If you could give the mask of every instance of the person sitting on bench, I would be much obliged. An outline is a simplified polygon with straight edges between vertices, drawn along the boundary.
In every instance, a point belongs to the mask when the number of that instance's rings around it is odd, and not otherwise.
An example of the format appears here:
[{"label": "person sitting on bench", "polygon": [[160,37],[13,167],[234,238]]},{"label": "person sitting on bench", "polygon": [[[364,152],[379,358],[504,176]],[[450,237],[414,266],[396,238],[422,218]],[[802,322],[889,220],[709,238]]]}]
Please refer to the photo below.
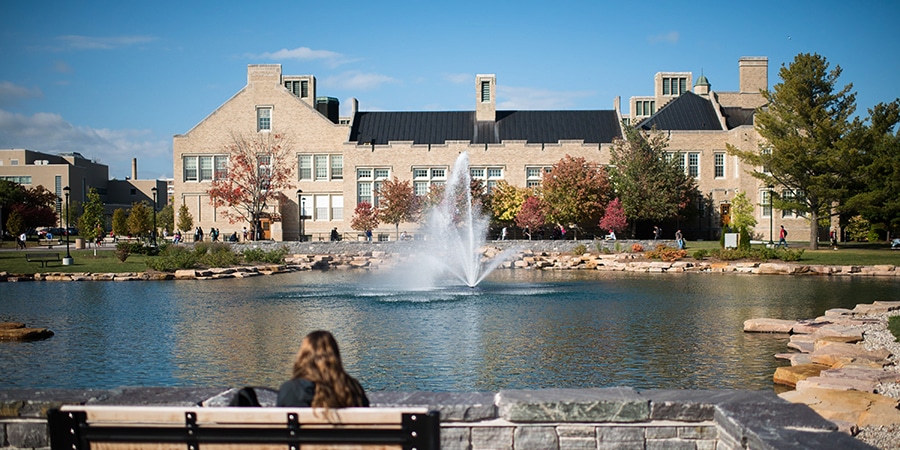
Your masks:
[{"label": "person sitting on bench", "polygon": [[332,334],[327,331],[318,330],[308,334],[303,340],[294,360],[292,378],[280,386],[275,406],[336,408],[347,407],[369,407],[369,401],[360,383],[344,371],[337,343]]}]

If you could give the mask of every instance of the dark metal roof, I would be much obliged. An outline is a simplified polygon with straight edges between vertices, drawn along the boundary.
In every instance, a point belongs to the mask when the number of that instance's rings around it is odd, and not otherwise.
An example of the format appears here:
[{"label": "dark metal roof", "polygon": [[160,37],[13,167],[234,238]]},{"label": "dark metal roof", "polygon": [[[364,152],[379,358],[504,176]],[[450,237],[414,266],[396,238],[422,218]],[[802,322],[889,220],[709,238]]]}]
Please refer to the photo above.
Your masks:
[{"label": "dark metal roof", "polygon": [[609,143],[621,134],[616,112],[611,110],[585,110],[581,111],[496,111],[496,121],[476,121],[474,111],[422,112],[357,112],[348,141],[363,144],[385,144],[391,141],[412,141],[416,144],[441,144],[453,140],[468,141],[473,144],[494,143],[511,140],[522,140],[532,143],[556,143],[562,140],[582,140],[586,143]]},{"label": "dark metal roof", "polygon": [[709,100],[688,91],[665,105],[654,114],[639,124],[640,128],[646,129],[669,130],[701,131],[722,130],[722,126],[719,120],[714,107]]},{"label": "dark metal roof", "polygon": [[750,108],[732,107],[722,107],[722,113],[725,118],[728,129],[732,129],[738,126],[747,125],[753,125],[753,120],[755,112],[755,109]]}]

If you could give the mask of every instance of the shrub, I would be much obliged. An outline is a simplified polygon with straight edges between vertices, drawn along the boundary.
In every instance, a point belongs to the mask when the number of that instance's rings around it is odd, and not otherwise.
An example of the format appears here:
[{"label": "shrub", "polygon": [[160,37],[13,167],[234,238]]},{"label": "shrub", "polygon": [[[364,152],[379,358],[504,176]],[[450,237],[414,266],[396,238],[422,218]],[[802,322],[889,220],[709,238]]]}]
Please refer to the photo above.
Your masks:
[{"label": "shrub", "polygon": [[644,251],[644,247],[639,243],[634,243],[633,245],[632,243],[631,252],[634,253],[640,253]]},{"label": "shrub", "polygon": [[247,262],[258,262],[265,263],[280,264],[284,262],[284,258],[287,253],[287,248],[283,246],[281,248],[269,251],[265,251],[257,248],[247,249],[242,252],[243,259]]},{"label": "shrub", "polygon": [[587,253],[587,247],[583,244],[577,244],[579,245],[574,246],[572,250],[572,253],[577,256],[578,255],[582,255],[586,253]]},{"label": "shrub", "polygon": [[117,258],[122,262],[126,261],[131,252],[131,245],[128,243],[119,243],[116,247],[115,253]]},{"label": "shrub", "polygon": [[714,249],[711,253],[712,256],[719,259],[727,261],[736,260],[744,258],[745,256],[744,252],[738,249],[724,248]]},{"label": "shrub", "polygon": [[652,259],[659,259],[666,262],[676,261],[687,256],[687,252],[682,249],[676,249],[662,244],[657,246],[654,250],[647,252],[645,256]]},{"label": "shrub", "polygon": [[900,341],[900,316],[892,316],[888,318],[888,329],[893,335],[897,341]]},{"label": "shrub", "polygon": [[692,253],[692,257],[697,260],[702,260],[707,256],[709,255],[709,252],[705,249],[698,249]]},{"label": "shrub", "polygon": [[751,246],[750,239],[751,241],[750,233],[746,227],[742,227],[739,232],[739,241],[738,245],[740,249],[745,250],[750,250]]},{"label": "shrub", "polygon": [[228,267],[240,264],[240,257],[233,252],[229,244],[216,242],[203,242],[197,243],[194,247],[194,255],[198,258],[198,262],[203,265],[210,267]]},{"label": "shrub", "polygon": [[165,246],[161,251],[159,256],[147,259],[147,266],[152,269],[160,271],[170,272],[181,269],[188,269],[195,268],[198,262],[198,258],[195,252],[185,247],[179,246]]},{"label": "shrub", "polygon": [[783,261],[798,261],[801,259],[804,249],[778,249],[776,252],[777,258]]}]

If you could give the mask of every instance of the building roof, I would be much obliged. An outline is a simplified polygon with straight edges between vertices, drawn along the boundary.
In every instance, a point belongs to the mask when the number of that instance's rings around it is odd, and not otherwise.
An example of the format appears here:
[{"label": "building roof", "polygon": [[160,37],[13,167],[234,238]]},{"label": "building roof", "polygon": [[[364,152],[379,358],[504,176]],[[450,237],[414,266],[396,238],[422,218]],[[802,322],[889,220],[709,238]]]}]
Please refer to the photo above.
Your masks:
[{"label": "building roof", "polygon": [[753,126],[754,122],[753,121],[754,119],[755,109],[751,108],[731,107],[722,107],[722,112],[729,130],[738,126],[747,125]]},{"label": "building roof", "polygon": [[705,131],[722,130],[721,124],[711,101],[707,99],[688,91],[665,105],[654,114],[637,125],[643,129],[671,130],[694,131]]},{"label": "building roof", "polygon": [[362,144],[385,144],[391,141],[412,141],[416,144],[442,144],[448,141],[468,141],[473,144],[496,143],[512,140],[522,140],[531,143],[556,143],[562,140],[582,140],[586,143],[609,143],[621,134],[616,112],[612,110],[578,110],[574,111],[496,111],[496,121],[476,121],[475,111],[419,112],[357,112],[348,140]]}]

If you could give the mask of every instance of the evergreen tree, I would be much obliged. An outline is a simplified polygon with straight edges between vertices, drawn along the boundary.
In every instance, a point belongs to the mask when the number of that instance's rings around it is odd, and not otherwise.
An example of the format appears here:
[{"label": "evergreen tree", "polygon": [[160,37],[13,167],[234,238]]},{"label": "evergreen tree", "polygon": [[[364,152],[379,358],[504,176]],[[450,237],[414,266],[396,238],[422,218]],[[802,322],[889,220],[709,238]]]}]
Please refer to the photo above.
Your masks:
[{"label": "evergreen tree", "polygon": [[190,213],[186,204],[182,204],[179,208],[178,215],[178,222],[177,226],[180,231],[185,232],[190,232],[193,228],[193,218]]},{"label": "evergreen tree", "polygon": [[773,91],[763,90],[762,94],[767,101],[767,105],[756,112],[754,121],[758,132],[764,140],[759,151],[742,151],[728,144],[729,152],[736,155],[746,163],[758,168],[751,174],[769,185],[774,185],[786,191],[788,196],[775,196],[773,203],[776,208],[796,210],[808,219],[810,227],[809,244],[811,249],[818,249],[818,223],[820,216],[831,215],[832,203],[846,200],[854,167],[859,161],[860,153],[856,144],[860,122],[848,120],[857,108],[851,83],[837,91],[837,83],[842,71],[839,65],[829,72],[829,63],[819,54],[798,54],[788,67],[782,66],[779,72],[781,83],[776,84]]}]

